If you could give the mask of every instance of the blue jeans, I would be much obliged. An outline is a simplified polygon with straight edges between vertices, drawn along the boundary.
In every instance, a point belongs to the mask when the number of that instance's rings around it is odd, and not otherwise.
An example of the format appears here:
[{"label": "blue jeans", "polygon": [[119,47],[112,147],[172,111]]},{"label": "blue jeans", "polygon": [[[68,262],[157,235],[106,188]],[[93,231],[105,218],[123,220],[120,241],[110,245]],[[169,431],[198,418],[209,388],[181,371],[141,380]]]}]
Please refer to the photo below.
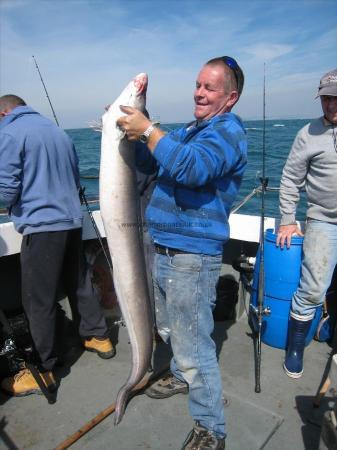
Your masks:
[{"label": "blue jeans", "polygon": [[323,304],[327,289],[329,288],[334,270],[337,263],[337,224],[334,224],[316,220],[309,219],[307,223],[304,239],[303,248],[303,259],[301,269],[301,277],[299,286],[293,296],[292,303],[292,312],[301,316],[314,317],[315,312],[317,307]]},{"label": "blue jeans", "polygon": [[179,379],[188,383],[189,387],[189,411],[193,419],[212,432],[219,438],[225,437],[225,421],[221,377],[216,355],[216,346],[211,336],[214,326],[214,322],[212,312],[215,306],[216,296],[216,285],[219,278],[222,259],[221,255],[213,256],[194,254],[178,254],[174,256],[155,254],[153,277],[156,320],[157,330],[166,343],[170,340],[174,356],[171,362],[171,371]]}]

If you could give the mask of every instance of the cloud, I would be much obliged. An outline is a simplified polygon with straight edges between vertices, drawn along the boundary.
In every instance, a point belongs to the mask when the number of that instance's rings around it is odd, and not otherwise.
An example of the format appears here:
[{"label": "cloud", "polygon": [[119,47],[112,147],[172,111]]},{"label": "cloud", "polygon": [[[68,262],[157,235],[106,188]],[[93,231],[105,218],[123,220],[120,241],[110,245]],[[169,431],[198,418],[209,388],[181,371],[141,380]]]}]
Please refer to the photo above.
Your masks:
[{"label": "cloud", "polygon": [[270,62],[279,57],[290,53],[294,50],[294,46],[287,45],[281,44],[270,44],[260,43],[255,45],[245,48],[245,52],[257,59],[261,61]]}]

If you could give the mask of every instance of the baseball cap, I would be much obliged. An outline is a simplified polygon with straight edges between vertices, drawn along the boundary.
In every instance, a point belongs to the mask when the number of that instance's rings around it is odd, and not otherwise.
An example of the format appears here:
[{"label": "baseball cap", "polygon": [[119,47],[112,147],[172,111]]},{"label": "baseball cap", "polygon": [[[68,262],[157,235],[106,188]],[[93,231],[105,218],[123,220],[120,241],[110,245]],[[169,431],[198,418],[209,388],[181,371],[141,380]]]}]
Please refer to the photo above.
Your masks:
[{"label": "baseball cap", "polygon": [[321,78],[319,87],[318,88],[318,92],[316,98],[319,96],[325,95],[330,96],[337,96],[337,69],[335,69],[327,73]]}]

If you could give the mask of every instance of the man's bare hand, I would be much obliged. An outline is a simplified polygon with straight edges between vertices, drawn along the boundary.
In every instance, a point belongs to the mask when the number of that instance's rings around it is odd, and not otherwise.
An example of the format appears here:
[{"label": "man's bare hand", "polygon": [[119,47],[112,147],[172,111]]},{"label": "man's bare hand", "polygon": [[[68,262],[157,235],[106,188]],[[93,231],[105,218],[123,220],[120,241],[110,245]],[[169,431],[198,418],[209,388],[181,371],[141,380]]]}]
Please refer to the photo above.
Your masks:
[{"label": "man's bare hand", "polygon": [[303,234],[299,227],[295,224],[290,224],[292,225],[281,225],[278,230],[277,236],[276,245],[281,247],[282,249],[284,246],[284,244],[286,244],[287,248],[290,248],[292,235],[303,236]]},{"label": "man's bare hand", "polygon": [[135,108],[130,107],[126,106],[120,106],[121,111],[127,115],[121,117],[117,119],[117,124],[121,129],[121,130],[125,131],[126,136],[129,141],[138,141],[141,134],[151,125],[151,121],[141,112]]}]

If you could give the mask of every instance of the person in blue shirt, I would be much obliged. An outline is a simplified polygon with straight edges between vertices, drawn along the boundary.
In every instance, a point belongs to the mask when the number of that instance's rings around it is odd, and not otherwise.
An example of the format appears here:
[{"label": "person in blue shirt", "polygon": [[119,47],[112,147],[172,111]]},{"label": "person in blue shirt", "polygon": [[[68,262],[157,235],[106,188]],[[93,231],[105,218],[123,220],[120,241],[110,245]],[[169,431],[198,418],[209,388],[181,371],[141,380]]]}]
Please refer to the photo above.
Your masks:
[{"label": "person in blue shirt", "polygon": [[[62,281],[73,311],[85,349],[96,352],[103,358],[111,358],[116,353],[108,336],[108,331],[105,319],[92,285],[82,246],[82,214],[79,196],[79,179],[78,158],[73,144],[68,135],[51,121],[32,109],[18,96],[10,94],[0,97],[0,201],[9,208],[9,214],[17,231],[23,235],[20,256],[21,267],[22,303],[28,322],[37,357],[37,364],[43,380],[49,389],[55,389],[57,385],[52,371],[58,359],[57,348],[56,318],[58,289]],[[25,368],[14,376],[3,379],[0,387],[10,395],[21,396],[42,392],[29,369]]]},{"label": "person in blue shirt", "polygon": [[231,207],[238,192],[247,161],[247,143],[245,130],[241,121],[231,110],[241,95],[244,79],[242,70],[233,58],[225,56],[211,59],[201,69],[196,81],[194,96],[195,107],[194,114],[196,120],[181,128],[166,134],[139,111],[133,108],[120,106],[124,116],[118,119],[117,123],[130,141],[140,141],[136,146],[137,168],[143,171],[158,168],[157,183],[146,211],[147,226],[155,247],[155,257],[153,275],[156,321],[157,330],[164,341],[171,343],[173,354],[170,373],[150,386],[145,392],[151,398],[164,398],[179,393],[189,393],[189,411],[196,424],[183,444],[183,449],[224,449],[226,434],[222,385],[215,344],[211,336],[214,326],[212,311],[215,307],[216,289],[222,262],[223,245],[229,238],[229,216]]}]

